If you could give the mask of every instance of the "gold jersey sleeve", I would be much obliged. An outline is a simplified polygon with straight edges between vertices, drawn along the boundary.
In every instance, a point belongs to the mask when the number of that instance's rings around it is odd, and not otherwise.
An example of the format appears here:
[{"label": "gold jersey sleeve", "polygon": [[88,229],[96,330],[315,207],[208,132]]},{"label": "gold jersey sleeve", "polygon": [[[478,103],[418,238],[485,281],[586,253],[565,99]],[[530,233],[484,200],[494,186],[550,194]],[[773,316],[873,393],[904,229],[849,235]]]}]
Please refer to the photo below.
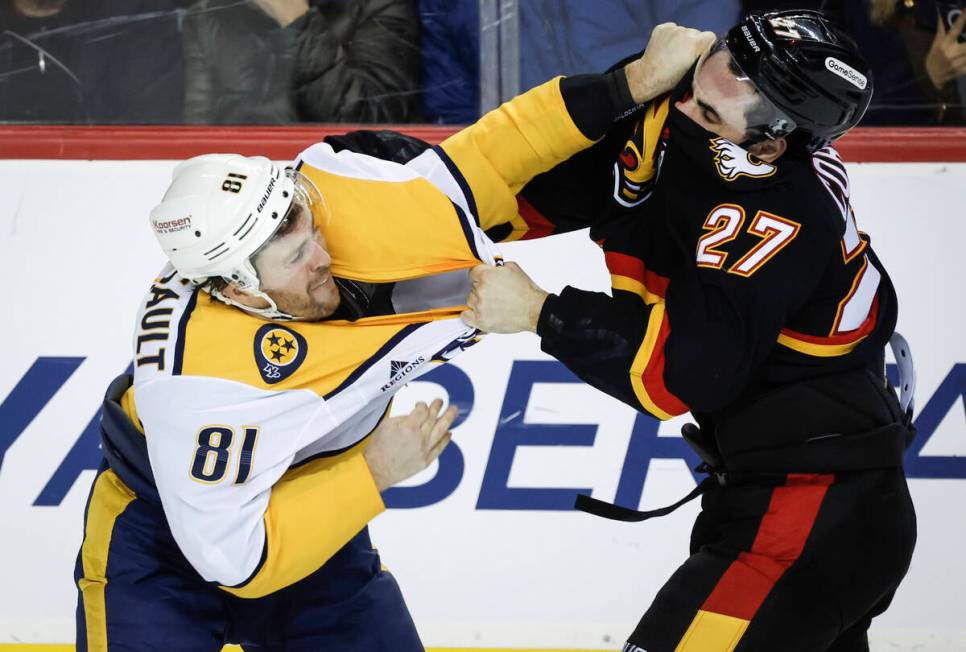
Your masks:
[{"label": "gold jersey sleeve", "polygon": [[560,88],[561,77],[557,77],[507,102],[485,115],[476,123],[447,138],[440,146],[462,175],[474,198],[481,227],[485,230],[515,218],[518,212],[516,194],[533,177],[552,168],[594,143],[581,133],[568,112]]}]

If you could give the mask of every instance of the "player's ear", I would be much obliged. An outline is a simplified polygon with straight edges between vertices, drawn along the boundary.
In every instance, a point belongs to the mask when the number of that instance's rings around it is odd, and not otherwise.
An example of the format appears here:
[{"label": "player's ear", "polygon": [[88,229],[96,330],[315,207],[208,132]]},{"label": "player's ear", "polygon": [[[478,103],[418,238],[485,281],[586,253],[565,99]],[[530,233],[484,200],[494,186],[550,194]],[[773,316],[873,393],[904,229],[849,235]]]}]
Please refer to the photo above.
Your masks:
[{"label": "player's ear", "polygon": [[763,140],[751,146],[748,151],[759,159],[767,163],[775,162],[787,149],[787,141],[783,138],[779,138],[774,140]]},{"label": "player's ear", "polygon": [[237,283],[233,282],[229,282],[219,291],[224,298],[241,305],[253,308],[261,309],[270,307],[270,303],[263,297],[251,294],[239,287]]},{"label": "player's ear", "polygon": [[225,297],[237,301],[242,295],[243,297],[245,293],[241,291],[238,287],[236,283],[232,282],[228,282],[221,291],[221,292]]},{"label": "player's ear", "polygon": [[236,282],[228,282],[221,292],[225,297],[241,304],[255,307],[259,307],[264,301],[254,297],[240,288]]}]

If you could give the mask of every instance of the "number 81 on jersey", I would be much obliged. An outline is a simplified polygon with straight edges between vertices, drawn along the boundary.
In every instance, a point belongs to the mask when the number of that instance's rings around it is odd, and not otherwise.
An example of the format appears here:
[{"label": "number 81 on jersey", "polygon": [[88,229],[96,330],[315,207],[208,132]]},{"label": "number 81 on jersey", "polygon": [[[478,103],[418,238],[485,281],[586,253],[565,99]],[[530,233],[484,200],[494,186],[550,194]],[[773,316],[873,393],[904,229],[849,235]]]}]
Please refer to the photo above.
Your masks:
[{"label": "number 81 on jersey", "polygon": [[[224,425],[211,425],[203,428],[198,432],[196,449],[191,463],[190,474],[191,478],[197,481],[209,484],[219,483],[223,480],[230,465],[233,454],[232,443],[236,440],[234,428]],[[243,430],[243,436],[238,458],[234,484],[242,484],[247,480],[250,473],[259,431],[259,427],[245,426]]]}]

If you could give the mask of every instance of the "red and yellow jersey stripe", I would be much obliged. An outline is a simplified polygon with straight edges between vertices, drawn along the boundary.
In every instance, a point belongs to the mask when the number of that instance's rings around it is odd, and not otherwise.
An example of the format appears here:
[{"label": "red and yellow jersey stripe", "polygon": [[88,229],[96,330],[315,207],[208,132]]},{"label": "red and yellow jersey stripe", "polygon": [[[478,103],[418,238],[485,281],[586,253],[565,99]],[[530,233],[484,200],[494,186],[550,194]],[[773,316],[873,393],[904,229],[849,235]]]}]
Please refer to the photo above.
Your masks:
[{"label": "red and yellow jersey stripe", "polygon": [[631,365],[630,374],[631,385],[635,395],[645,410],[660,419],[665,420],[688,411],[687,406],[666,388],[664,381],[665,360],[664,348],[671,331],[671,327],[666,314],[664,301],[670,280],[648,269],[643,260],[634,256],[612,251],[605,251],[605,262],[610,272],[613,290],[627,291],[638,296],[650,307],[649,315],[643,340]]},{"label": "red and yellow jersey stripe", "polygon": [[660,301],[651,306],[647,327],[643,341],[632,363],[630,371],[631,385],[639,402],[649,413],[662,420],[666,420],[689,411],[688,407],[667,388],[664,381],[665,359],[664,348],[671,331],[671,327],[666,314],[664,302]]},{"label": "red and yellow jersey stripe", "polygon": [[664,300],[667,291],[669,280],[647,268],[643,260],[633,256],[607,250],[605,254],[605,262],[611,274],[612,289],[626,291],[636,294],[642,298],[646,304],[651,305]]},{"label": "red and yellow jersey stripe", "polygon": [[878,297],[873,302],[867,317],[858,329],[844,333],[825,336],[818,336],[802,333],[789,329],[782,329],[778,337],[778,343],[797,352],[817,357],[836,357],[846,355],[855,349],[876,327],[878,316]]}]

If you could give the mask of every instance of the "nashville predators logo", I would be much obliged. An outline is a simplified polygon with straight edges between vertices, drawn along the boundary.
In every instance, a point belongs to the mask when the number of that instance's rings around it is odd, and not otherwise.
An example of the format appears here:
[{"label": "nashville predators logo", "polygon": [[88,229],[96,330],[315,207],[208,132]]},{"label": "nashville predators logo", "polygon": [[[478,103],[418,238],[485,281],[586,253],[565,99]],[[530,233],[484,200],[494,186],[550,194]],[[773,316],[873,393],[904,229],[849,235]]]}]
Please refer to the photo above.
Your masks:
[{"label": "nashville predators logo", "polygon": [[287,378],[301,365],[305,358],[307,350],[307,344],[304,338],[292,329],[274,324],[266,324],[257,331],[254,343],[255,360],[263,380],[268,384],[275,384]]},{"label": "nashville predators logo", "polygon": [[646,111],[642,120],[636,125],[634,133],[625,145],[614,166],[614,198],[621,206],[632,207],[639,205],[650,195],[659,164],[660,156],[663,150],[663,134],[669,107],[669,98],[663,100],[652,102]]},{"label": "nashville predators logo", "polygon": [[719,175],[727,181],[733,181],[743,175],[752,178],[763,178],[772,176],[776,172],[776,167],[762,161],[755,157],[746,150],[724,138],[712,139],[710,149],[716,154],[714,159]]}]

